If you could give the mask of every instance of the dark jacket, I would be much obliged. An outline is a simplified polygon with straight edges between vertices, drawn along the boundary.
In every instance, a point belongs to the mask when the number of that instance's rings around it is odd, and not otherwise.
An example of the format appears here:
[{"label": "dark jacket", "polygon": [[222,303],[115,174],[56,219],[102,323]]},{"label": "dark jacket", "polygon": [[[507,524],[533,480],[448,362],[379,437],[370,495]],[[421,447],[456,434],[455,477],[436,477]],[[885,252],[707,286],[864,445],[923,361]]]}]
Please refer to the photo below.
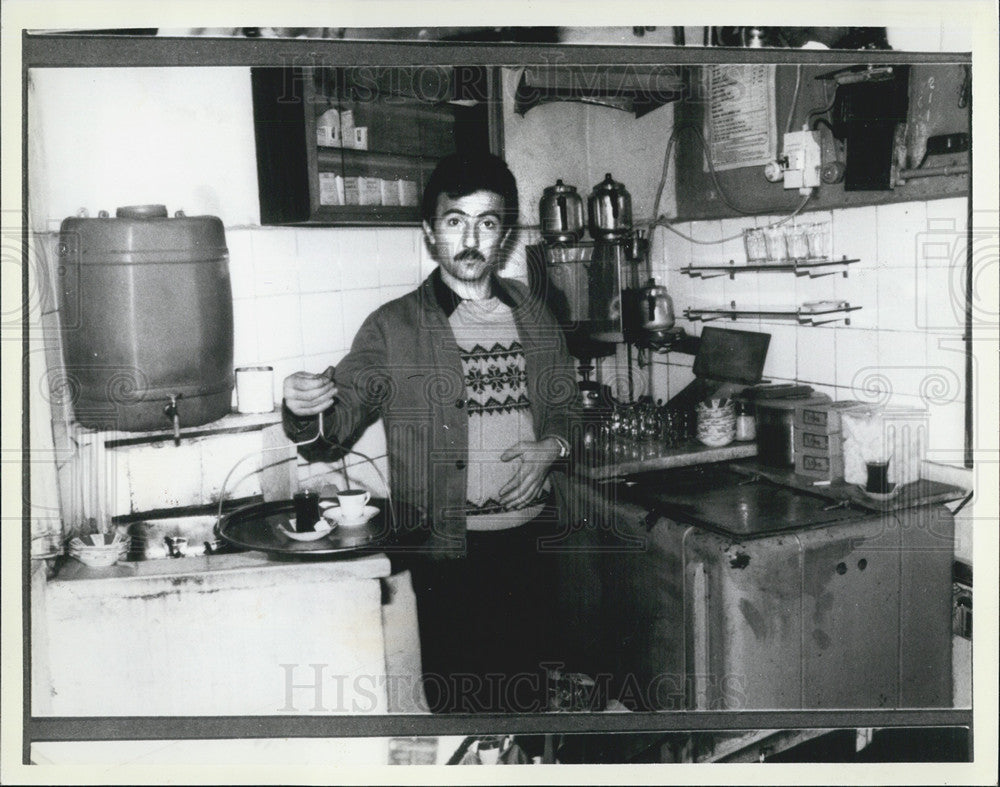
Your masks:
[{"label": "dark jacket", "polygon": [[[395,503],[408,510],[417,509],[428,517],[420,524],[404,522],[404,527],[418,528],[428,535],[421,548],[436,554],[461,554],[464,550],[468,449],[468,417],[461,357],[447,318],[459,300],[435,270],[416,290],[381,306],[366,319],[355,337],[350,352],[336,368],[337,403],[324,414],[324,440],[301,450],[306,459],[335,459],[341,454],[330,441],[350,446],[370,424],[381,417],[386,431],[390,489]],[[563,335],[547,308],[518,281],[494,279],[494,293],[511,306],[525,356],[528,393],[536,437],[560,436],[571,444],[571,428],[578,405],[576,378]],[[315,434],[317,418],[297,418],[285,407],[284,430],[297,443]],[[564,469],[554,466],[552,477],[558,504],[563,485],[557,477]]]}]

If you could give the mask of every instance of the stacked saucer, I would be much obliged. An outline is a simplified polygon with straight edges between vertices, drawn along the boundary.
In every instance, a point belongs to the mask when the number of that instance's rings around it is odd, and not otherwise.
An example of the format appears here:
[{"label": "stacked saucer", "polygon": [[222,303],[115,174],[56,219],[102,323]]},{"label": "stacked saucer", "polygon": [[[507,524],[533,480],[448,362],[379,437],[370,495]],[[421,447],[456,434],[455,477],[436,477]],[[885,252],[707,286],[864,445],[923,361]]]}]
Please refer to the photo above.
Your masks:
[{"label": "stacked saucer", "polygon": [[736,416],[734,403],[727,399],[714,399],[699,403],[696,408],[697,422],[696,436],[700,442],[707,446],[714,447],[724,446],[732,442],[735,438]]},{"label": "stacked saucer", "polygon": [[115,564],[120,559],[127,555],[131,537],[117,533],[97,533],[74,537],[67,546],[67,551],[70,556],[90,567],[107,567]]}]

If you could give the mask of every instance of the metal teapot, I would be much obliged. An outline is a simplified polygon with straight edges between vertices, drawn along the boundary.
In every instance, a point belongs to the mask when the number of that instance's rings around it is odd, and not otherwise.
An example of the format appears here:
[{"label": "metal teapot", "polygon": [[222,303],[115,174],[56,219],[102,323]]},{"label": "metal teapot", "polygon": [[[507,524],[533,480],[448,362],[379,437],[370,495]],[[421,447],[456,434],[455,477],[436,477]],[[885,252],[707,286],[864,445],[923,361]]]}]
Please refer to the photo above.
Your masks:
[{"label": "metal teapot", "polygon": [[650,278],[644,287],[640,289],[638,300],[640,325],[643,330],[649,332],[661,332],[673,328],[675,320],[673,304],[665,286],[657,285],[654,278]]},{"label": "metal teapot", "polygon": [[595,186],[588,199],[590,235],[596,240],[606,240],[624,237],[632,230],[632,208],[630,194],[622,183],[615,181],[608,172],[603,181]]},{"label": "metal teapot", "polygon": [[581,377],[578,387],[581,406],[585,412],[610,411],[614,403],[614,398],[609,385],[599,383],[590,379],[590,375],[594,370],[593,364],[587,363],[581,363],[578,367],[578,371]]},{"label": "metal teapot", "polygon": [[584,217],[583,202],[575,187],[564,184],[560,178],[555,185],[545,188],[539,204],[539,213],[542,238],[549,243],[573,243],[581,239],[584,232]]}]

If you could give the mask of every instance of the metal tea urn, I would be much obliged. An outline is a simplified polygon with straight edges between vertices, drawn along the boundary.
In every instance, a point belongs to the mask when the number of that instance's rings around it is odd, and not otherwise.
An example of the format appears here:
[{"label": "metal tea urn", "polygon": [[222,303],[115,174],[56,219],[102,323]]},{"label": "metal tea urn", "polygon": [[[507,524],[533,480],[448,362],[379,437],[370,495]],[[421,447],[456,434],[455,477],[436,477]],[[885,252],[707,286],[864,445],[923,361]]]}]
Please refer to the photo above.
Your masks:
[{"label": "metal tea urn", "polygon": [[673,327],[675,321],[673,304],[666,287],[656,284],[655,278],[650,278],[644,287],[639,290],[638,307],[639,321],[641,330],[649,334],[656,334],[667,331]]},{"label": "metal tea urn", "polygon": [[608,172],[604,179],[593,188],[588,200],[590,234],[595,241],[619,239],[628,235],[632,229],[632,211],[631,196],[623,184],[614,180]]},{"label": "metal tea urn", "polygon": [[539,214],[542,238],[548,243],[575,243],[583,237],[585,227],[583,201],[576,188],[565,184],[560,178],[555,185],[545,188],[539,206]]}]

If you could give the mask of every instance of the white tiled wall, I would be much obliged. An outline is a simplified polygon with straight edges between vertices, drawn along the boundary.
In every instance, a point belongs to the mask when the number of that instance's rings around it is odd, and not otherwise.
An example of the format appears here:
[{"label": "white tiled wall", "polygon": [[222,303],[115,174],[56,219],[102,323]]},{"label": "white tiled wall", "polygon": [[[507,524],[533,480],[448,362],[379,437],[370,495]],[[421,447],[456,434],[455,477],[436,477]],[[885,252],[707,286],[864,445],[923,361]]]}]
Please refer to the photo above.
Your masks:
[{"label": "white tiled wall", "polygon": [[[418,228],[387,228],[375,230],[347,228],[267,228],[242,226],[226,228],[234,311],[234,366],[269,364],[274,367],[274,401],[281,403],[283,377],[300,370],[319,372],[344,357],[361,322],[380,305],[412,290],[433,267]],[[199,438],[178,448],[165,441],[161,450],[130,451],[131,465],[105,469],[121,481],[103,508],[113,515],[179,505],[206,503],[218,496],[218,484],[208,483],[208,468],[225,473],[246,448],[233,454],[224,444],[229,436]],[[384,431],[380,422],[368,429],[354,448],[375,460],[381,474],[386,475]],[[365,460],[352,455],[347,461],[351,482],[370,488],[375,494],[385,494],[379,475]],[[316,487],[324,482],[341,483],[342,463],[300,467],[300,479]],[[226,496],[256,494],[258,479],[249,477]],[[55,233],[39,233],[39,243],[54,243]],[[149,479],[171,477],[169,491]],[[236,437],[259,442],[257,432]],[[59,362],[57,353],[49,362]]]},{"label": "white tiled wall", "polygon": [[[751,308],[770,305],[796,305],[812,300],[846,300],[863,308],[850,314],[850,326],[841,322],[819,326],[801,326],[793,321],[762,318],[716,324],[741,329],[766,331],[772,336],[764,372],[770,380],[805,382],[837,399],[855,399],[926,408],[931,414],[928,460],[960,464],[963,445],[964,359],[963,348],[965,236],[968,209],[965,197],[804,214],[803,221],[832,223],[833,254],[861,260],[848,267],[848,276],[797,277],[791,272],[743,273],[732,278],[694,279],[679,273],[677,269],[691,263],[743,262],[746,257],[739,239],[701,246],[660,228],[653,245],[653,274],[669,286],[679,322],[689,333],[699,334],[702,322],[682,320],[683,309],[691,306],[728,304],[731,300]],[[651,382],[654,397],[668,399],[690,380],[691,357],[676,354],[657,356],[645,378]],[[744,227],[764,224],[779,217],[751,217],[718,221],[680,222],[675,228],[701,242],[738,235]]]},{"label": "white tiled wall", "polygon": [[[380,305],[412,291],[435,266],[427,251],[419,228],[386,228],[370,229],[315,227],[302,228],[228,227],[226,233],[234,310],[234,366],[271,365],[274,369],[274,401],[281,402],[283,378],[299,370],[318,372],[342,360],[363,320]],[[204,461],[202,445],[196,461],[182,459],[182,451],[169,448],[146,457],[158,468],[176,478],[182,468],[191,475],[190,484],[178,483],[185,506],[209,501],[210,495],[199,474]],[[373,460],[384,477],[387,473],[384,429],[379,421],[367,430],[354,447]],[[382,495],[384,486],[375,469],[359,456],[348,456],[347,463],[351,483],[361,484]],[[300,479],[316,487],[324,481],[342,483],[342,463],[330,465],[323,463],[300,467]],[[149,490],[121,488],[127,502],[114,508],[116,514],[145,509]],[[525,276],[523,244],[536,238],[529,232],[513,255],[504,275]],[[54,233],[41,233],[38,238],[53,243]],[[143,478],[156,477],[155,468],[141,474]],[[168,505],[157,497],[158,508]]]},{"label": "white tiled wall", "polygon": [[[268,364],[275,368],[275,402],[281,402],[283,378],[298,370],[319,372],[343,358],[363,320],[380,305],[411,291],[434,266],[428,259],[419,228],[254,228],[235,227],[226,229],[234,300],[234,365]],[[385,456],[384,431],[377,423],[358,441],[358,450],[373,457]]]},{"label": "white tiled wall", "polygon": [[[274,367],[275,402],[281,402],[283,378],[298,370],[318,372],[341,361],[364,319],[380,305],[412,291],[434,268],[419,228],[381,228],[375,229],[312,227],[301,228],[235,227],[226,230],[234,301],[234,365],[268,364]],[[385,437],[381,423],[373,424],[354,447],[360,452],[377,459],[378,468],[385,474]],[[352,482],[360,482],[376,490],[382,488],[376,472],[361,458],[348,457]],[[534,234],[526,232],[503,274],[520,278],[525,275],[523,245],[534,241]],[[339,471],[339,463],[329,467],[303,468],[303,477]]]}]

